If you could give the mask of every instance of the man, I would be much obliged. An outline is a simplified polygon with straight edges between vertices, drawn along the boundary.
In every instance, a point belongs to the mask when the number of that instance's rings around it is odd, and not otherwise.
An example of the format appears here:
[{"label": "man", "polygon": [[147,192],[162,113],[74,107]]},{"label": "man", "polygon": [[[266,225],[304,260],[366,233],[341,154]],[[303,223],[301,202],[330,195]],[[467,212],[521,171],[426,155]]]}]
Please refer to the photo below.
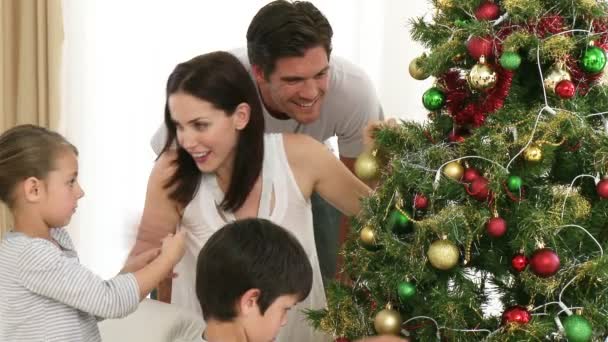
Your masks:
[{"label": "man", "polygon": [[[247,34],[247,57],[236,55],[249,68],[249,62],[265,108],[266,132],[294,132],[307,134],[322,142],[333,136],[337,136],[340,159],[353,172],[355,158],[363,151],[363,129],[368,122],[383,119],[382,110],[374,89],[367,75],[358,67],[339,57],[331,57],[333,30],[326,17],[310,2],[302,1],[291,2],[280,0],[270,3],[259,10],[250,24]],[[316,194],[312,200],[316,244],[322,273],[325,279],[331,279],[335,277],[339,244],[346,238],[346,226],[342,225],[343,231],[338,234],[340,223],[340,213]]]},{"label": "man", "polygon": [[[340,57],[331,57],[333,31],[326,17],[311,2],[276,0],[261,8],[251,21],[247,34],[247,49],[231,51],[250,72],[257,86],[264,108],[266,133],[282,132],[307,134],[322,142],[333,136],[337,136],[340,159],[352,172],[356,157],[363,151],[363,130],[368,122],[382,120],[383,113],[373,86],[368,77],[360,68]],[[312,198],[313,215],[316,245],[323,277],[327,280],[335,277],[339,244],[346,238],[347,224],[340,225],[340,213],[316,194]],[[152,143],[154,150],[159,153],[165,141],[163,127],[154,137]]]}]

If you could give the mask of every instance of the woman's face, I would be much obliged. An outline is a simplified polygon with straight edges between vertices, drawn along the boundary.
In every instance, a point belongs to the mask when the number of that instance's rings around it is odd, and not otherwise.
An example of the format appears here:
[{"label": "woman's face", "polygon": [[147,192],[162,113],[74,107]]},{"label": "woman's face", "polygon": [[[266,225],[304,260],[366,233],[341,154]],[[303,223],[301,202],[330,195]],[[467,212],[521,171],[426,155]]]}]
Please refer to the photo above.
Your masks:
[{"label": "woman's face", "polygon": [[244,103],[238,106],[234,114],[216,108],[209,102],[183,92],[178,92],[169,96],[168,105],[171,117],[176,127],[176,133],[178,144],[191,155],[201,172],[210,173],[226,172],[227,176],[231,174],[240,130],[246,126],[249,118],[249,106]]}]

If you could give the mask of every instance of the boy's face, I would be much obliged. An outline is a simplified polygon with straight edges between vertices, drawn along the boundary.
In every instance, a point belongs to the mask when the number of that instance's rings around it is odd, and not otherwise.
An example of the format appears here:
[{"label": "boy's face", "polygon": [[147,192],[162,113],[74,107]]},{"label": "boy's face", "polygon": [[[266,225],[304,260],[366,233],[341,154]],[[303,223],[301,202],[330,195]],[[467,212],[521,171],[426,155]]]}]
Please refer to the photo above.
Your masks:
[{"label": "boy's face", "polygon": [[268,310],[262,315],[256,301],[255,306],[244,319],[243,322],[247,336],[249,342],[269,342],[275,340],[282,326],[286,324],[289,310],[295,306],[298,302],[298,296],[294,295],[281,295],[266,309]]}]

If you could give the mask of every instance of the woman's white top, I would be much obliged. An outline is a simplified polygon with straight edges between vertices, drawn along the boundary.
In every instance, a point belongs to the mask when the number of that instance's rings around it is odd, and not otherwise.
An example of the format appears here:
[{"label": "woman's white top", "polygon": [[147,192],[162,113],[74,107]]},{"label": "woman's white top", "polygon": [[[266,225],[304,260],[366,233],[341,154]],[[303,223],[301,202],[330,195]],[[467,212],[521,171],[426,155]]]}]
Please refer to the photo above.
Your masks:
[{"label": "woman's white top", "polygon": [[[264,159],[262,169],[262,189],[258,217],[267,219],[285,228],[295,235],[304,248],[310,260],[313,271],[313,282],[312,289],[308,297],[289,312],[287,323],[282,329],[277,339],[279,342],[310,341],[332,341],[330,337],[313,329],[309,324],[303,311],[310,309],[321,309],[326,307],[326,299],[315,244],[311,206],[310,200],[304,197],[289,166],[283,142],[283,134],[264,134]],[[186,253],[174,271],[179,275],[173,281],[171,302],[201,314],[195,290],[195,274],[197,257],[201,249],[213,233],[236,218],[232,213],[223,212],[219,206],[222,201],[224,194],[218,185],[215,175],[207,174],[202,177],[199,189],[191,202],[186,207],[179,228],[186,231]],[[274,208],[272,205],[274,195]]]}]

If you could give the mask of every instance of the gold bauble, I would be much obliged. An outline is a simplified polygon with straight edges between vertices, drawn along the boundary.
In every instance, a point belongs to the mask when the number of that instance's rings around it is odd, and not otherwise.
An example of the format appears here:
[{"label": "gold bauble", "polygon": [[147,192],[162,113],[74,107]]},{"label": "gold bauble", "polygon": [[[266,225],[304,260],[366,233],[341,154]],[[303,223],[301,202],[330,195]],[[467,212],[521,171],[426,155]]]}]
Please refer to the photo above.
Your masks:
[{"label": "gold bauble", "polygon": [[466,56],[462,53],[460,53],[458,54],[453,57],[452,56],[452,61],[456,63],[461,62],[465,57]]},{"label": "gold bauble", "polygon": [[412,60],[409,65],[409,73],[414,79],[419,80],[423,80],[428,78],[429,74],[425,73],[419,66],[419,61],[420,57],[419,57]]},{"label": "gold bauble", "polygon": [[443,171],[444,175],[457,181],[459,181],[462,177],[464,172],[464,168],[463,167],[459,162],[455,161],[451,162],[444,166]]},{"label": "gold bauble", "polygon": [[458,264],[459,257],[460,253],[458,247],[452,242],[446,239],[433,242],[428,249],[427,254],[429,260],[432,266],[438,269],[443,270],[449,270]]},{"label": "gold bauble", "polygon": [[475,65],[471,70],[468,75],[467,79],[471,87],[477,90],[486,90],[492,88],[496,83],[497,79],[497,75],[495,71],[488,65],[482,62]]},{"label": "gold bauble", "polygon": [[538,162],[542,160],[542,149],[537,146],[533,145],[528,147],[524,150],[523,155],[525,160],[531,162]]},{"label": "gold bauble", "polygon": [[555,88],[558,83],[563,80],[571,80],[571,75],[565,70],[561,68],[554,66],[545,74],[544,83],[546,90],[551,93],[555,93]]},{"label": "gold bauble", "polygon": [[387,334],[398,335],[401,330],[401,325],[403,321],[399,312],[392,309],[384,309],[377,313],[374,319],[374,327],[376,331],[379,335]]},{"label": "gold bauble", "polygon": [[363,246],[367,248],[372,248],[376,246],[376,234],[375,230],[371,227],[370,226],[366,226],[360,230],[360,240]]},{"label": "gold bauble", "polygon": [[453,0],[437,0],[436,3],[436,8],[444,10],[454,7],[454,5]]},{"label": "gold bauble", "polygon": [[379,171],[378,164],[376,158],[370,152],[365,152],[357,157],[354,167],[356,175],[362,180],[372,180],[377,178]]}]

